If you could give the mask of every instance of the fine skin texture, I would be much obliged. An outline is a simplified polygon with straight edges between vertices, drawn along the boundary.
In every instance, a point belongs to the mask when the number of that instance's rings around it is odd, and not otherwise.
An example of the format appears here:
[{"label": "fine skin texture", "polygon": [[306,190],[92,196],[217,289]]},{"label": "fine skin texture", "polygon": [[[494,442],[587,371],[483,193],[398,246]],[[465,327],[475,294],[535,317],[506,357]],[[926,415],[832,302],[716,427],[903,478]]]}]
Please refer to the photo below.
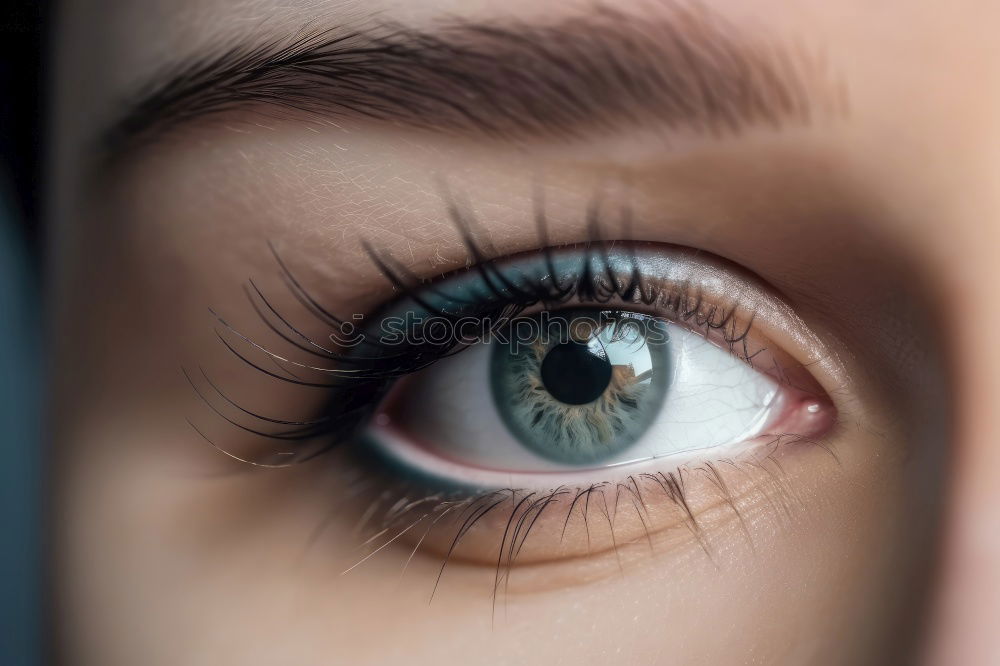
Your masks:
[{"label": "fine skin texture", "polygon": [[[612,13],[589,2],[270,2],[76,0],[64,4],[57,33],[51,172],[51,542],[53,659],[72,664],[888,664],[984,664],[1000,662],[1000,501],[997,396],[1000,392],[998,269],[1000,60],[995,34],[1000,8],[987,3],[709,2],[695,9],[664,2],[617,2]],[[763,466],[745,464],[759,449],[658,460],[656,471],[687,469],[686,510],[654,489],[608,524],[569,521],[559,498],[509,567],[497,566],[504,513],[479,521],[437,582],[451,534],[433,532],[411,558],[420,535],[404,534],[373,555],[364,516],[399,497],[393,470],[361,462],[346,448],[282,469],[258,469],[221,454],[205,438],[241,458],[258,460],[274,453],[271,445],[215,418],[180,371],[202,369],[243,406],[281,418],[305,418],[320,406],[316,391],[275,382],[241,363],[219,342],[220,318],[250,339],[275,340],[242,293],[248,277],[308,335],[325,341],[330,329],[298,303],[282,279],[270,243],[315,299],[345,318],[374,311],[394,293],[363,246],[367,243],[423,279],[475,263],[446,207],[457,200],[475,215],[476,236],[492,257],[534,251],[541,245],[535,216],[542,201],[548,245],[593,241],[586,214],[597,200],[609,212],[600,237],[704,252],[718,295],[739,299],[742,316],[755,311],[754,337],[835,414],[818,439],[776,446]],[[362,97],[345,110],[345,88],[313,86],[293,109],[258,95],[213,107],[159,97],[130,115],[131,104],[189,61],[203,62],[239,44],[281,43],[322,30],[365,31],[403,25],[408,46],[429,35],[460,41],[446,60],[430,61],[403,105]],[[537,71],[538,50],[487,50],[456,24],[493,26],[565,47],[609,48],[631,72],[674,73],[646,79],[611,73],[640,94],[605,88],[567,112],[543,107],[537,90],[512,91],[508,105],[490,96],[525,83],[514,74]],[[683,39],[666,39],[663,30],[733,49],[701,63],[731,63],[714,74],[676,68],[700,62]],[[593,67],[543,76],[547,91],[594,87]],[[447,69],[480,92],[453,105],[434,75]],[[361,70],[382,72],[378,91],[396,91],[388,61],[366,56]],[[299,67],[282,89],[281,101],[310,83]],[[462,66],[481,52],[518,67]],[[668,83],[681,97],[642,92]]]}]

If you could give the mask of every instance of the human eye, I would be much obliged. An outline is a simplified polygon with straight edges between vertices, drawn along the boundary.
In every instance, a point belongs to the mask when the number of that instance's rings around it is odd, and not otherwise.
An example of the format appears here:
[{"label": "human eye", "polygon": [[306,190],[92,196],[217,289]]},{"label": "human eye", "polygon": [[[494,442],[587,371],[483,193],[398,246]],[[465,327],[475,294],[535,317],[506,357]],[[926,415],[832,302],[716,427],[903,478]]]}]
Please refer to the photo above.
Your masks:
[{"label": "human eye", "polygon": [[518,564],[612,553],[640,541],[650,545],[680,527],[704,548],[700,519],[722,505],[738,520],[738,501],[756,493],[773,502],[757,476],[781,478],[781,457],[797,447],[819,448],[836,421],[836,410],[821,385],[779,338],[799,325],[764,283],[728,262],[694,249],[657,243],[597,240],[491,257],[466,234],[471,266],[431,279],[418,279],[386,252],[368,250],[397,295],[350,321],[329,311],[303,288],[283,260],[287,284],[314,318],[336,331],[321,343],[300,331],[255,287],[249,293],[257,311],[280,342],[312,359],[300,362],[248,338],[223,321],[225,345],[247,363],[275,379],[322,393],[320,410],[311,420],[277,419],[240,407],[212,382],[199,392],[225,420],[253,436],[281,440],[281,450],[250,462],[266,466],[290,465],[334,453],[364,481],[359,503],[361,543],[369,550],[351,568],[396,545],[407,563],[419,555],[481,564],[508,572]]},{"label": "human eye", "polygon": [[[828,426],[831,408],[816,387],[794,387],[780,381],[777,366],[757,369],[753,360],[778,358],[751,335],[752,327],[734,302],[719,303],[678,280],[687,269],[676,249],[619,245],[614,250],[597,252],[592,246],[536,253],[492,265],[498,286],[474,271],[436,287],[434,312],[418,305],[426,296],[412,296],[381,321],[409,326],[393,329],[393,341],[418,347],[459,344],[462,350],[401,381],[390,390],[364,434],[371,446],[403,466],[440,484],[495,489],[513,486],[538,490],[656,471],[663,459],[712,451],[718,456],[737,453],[750,442],[789,433],[810,437]],[[532,294],[545,309],[526,315],[501,314],[500,320],[463,316],[470,292],[504,304],[520,289]],[[652,262],[666,260],[673,275],[657,274]],[[397,331],[412,340],[395,340]]]}]

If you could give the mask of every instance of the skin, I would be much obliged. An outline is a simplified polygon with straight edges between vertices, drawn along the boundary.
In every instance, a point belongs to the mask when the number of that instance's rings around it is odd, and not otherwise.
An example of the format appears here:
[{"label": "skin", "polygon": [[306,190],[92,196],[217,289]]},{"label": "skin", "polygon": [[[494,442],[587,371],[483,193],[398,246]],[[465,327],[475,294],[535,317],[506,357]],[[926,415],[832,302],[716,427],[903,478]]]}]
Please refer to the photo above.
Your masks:
[{"label": "skin", "polygon": [[[845,108],[808,124],[711,138],[625,131],[584,140],[503,143],[357,121],[332,124],[240,114],[172,136],[94,179],[92,138],[134,83],[179,53],[192,52],[240,29],[293,32],[310,20],[334,23],[360,20],[374,11],[415,26],[449,13],[481,20],[498,17],[496,2],[309,3],[79,0],[64,7],[58,32],[52,172],[52,602],[55,659],[74,664],[278,663],[775,664],[993,663],[999,659],[1000,569],[999,418],[1000,352],[991,335],[1000,324],[995,248],[1000,242],[1000,149],[994,128],[1000,105],[1000,58],[994,32],[1000,8],[981,3],[754,3],[754,12],[713,2],[732,22],[758,21],[779,37],[817,46],[847,91]],[[441,563],[442,543],[429,543],[399,575],[413,545],[404,538],[344,575],[365,553],[354,530],[372,497],[349,491],[355,466],[343,452],[283,470],[250,469],[209,447],[185,420],[191,418],[244,456],[261,444],[213,421],[178,369],[203,365],[242,402],[271,414],[307,414],[316,394],[274,385],[232,359],[216,338],[209,306],[251,339],[268,333],[240,292],[249,275],[283,307],[295,310],[265,243],[273,241],[317,299],[342,313],[367,313],[392,295],[358,243],[368,239],[428,278],[464,264],[467,257],[431,174],[441,174],[471,201],[498,255],[536,249],[531,174],[544,173],[550,236],[555,243],[587,240],[582,216],[597,189],[629,202],[636,215],[629,238],[697,248],[736,266],[727,280],[735,290],[753,273],[796,317],[760,317],[767,339],[816,381],[839,415],[823,446],[782,448],[780,481],[759,473],[726,472],[727,495],[703,475],[694,474],[689,498],[705,541],[694,538],[674,504],[651,498],[649,541],[631,512],[615,526],[617,557],[606,527],[588,556],[580,524],[572,525],[564,551],[553,525],[542,524],[494,605],[495,525],[480,525],[427,604]],[[587,3],[503,3],[502,15],[540,21],[588,11]],[[639,18],[666,11],[660,4],[618,3]],[[300,311],[296,322],[321,339],[327,330]],[[770,313],[767,298],[749,305]]]}]

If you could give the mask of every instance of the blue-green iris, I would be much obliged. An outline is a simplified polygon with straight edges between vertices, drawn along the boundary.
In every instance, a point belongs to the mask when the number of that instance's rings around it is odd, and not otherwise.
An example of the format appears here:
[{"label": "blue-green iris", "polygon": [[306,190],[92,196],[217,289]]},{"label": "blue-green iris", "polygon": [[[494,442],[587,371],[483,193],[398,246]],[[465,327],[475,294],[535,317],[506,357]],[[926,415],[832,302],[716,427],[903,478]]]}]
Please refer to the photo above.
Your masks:
[{"label": "blue-green iris", "polygon": [[669,341],[665,324],[649,317],[632,313],[576,310],[553,313],[545,312],[529,320],[530,326],[512,326],[506,338],[494,342],[490,370],[493,399],[506,425],[524,446],[549,460],[578,465],[601,463],[633,445],[656,417],[669,385]]}]

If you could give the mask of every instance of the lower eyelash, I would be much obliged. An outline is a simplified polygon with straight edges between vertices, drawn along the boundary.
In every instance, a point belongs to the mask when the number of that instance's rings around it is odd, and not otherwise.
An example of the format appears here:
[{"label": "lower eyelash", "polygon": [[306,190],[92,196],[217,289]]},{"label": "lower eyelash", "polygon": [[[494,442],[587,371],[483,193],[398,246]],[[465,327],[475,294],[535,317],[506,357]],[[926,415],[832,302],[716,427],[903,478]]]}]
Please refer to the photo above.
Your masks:
[{"label": "lower eyelash", "polygon": [[[528,543],[545,515],[554,521],[560,544],[566,538],[567,530],[576,520],[583,525],[588,555],[592,540],[610,535],[611,548],[617,558],[619,548],[645,541],[655,553],[654,536],[664,530],[682,526],[709,560],[716,562],[711,537],[698,517],[715,508],[731,512],[744,539],[753,547],[752,537],[740,501],[756,491],[778,521],[790,516],[795,495],[787,485],[785,469],[778,459],[779,449],[804,443],[801,437],[788,435],[755,446],[755,453],[733,458],[683,465],[670,472],[632,474],[617,482],[604,482],[577,487],[561,486],[543,492],[511,488],[478,492],[429,490],[417,483],[388,480],[369,501],[355,529],[362,553],[342,573],[347,574],[410,536],[409,545],[398,549],[404,557],[403,573],[414,558],[428,550],[429,536],[436,530],[445,530],[437,575],[429,594],[431,601],[451,562],[460,554],[465,540],[477,525],[491,518],[497,519],[495,547],[493,598],[494,610],[498,595],[506,593],[508,581]],[[660,527],[651,524],[649,503],[664,499],[677,509],[678,521]],[[643,530],[628,542],[616,541],[616,520],[626,511],[636,514]],[[690,487],[699,482],[716,496],[708,507],[693,507],[689,501]],[[738,495],[733,492],[731,474],[753,476],[752,490]],[[836,453],[824,444],[821,448],[836,462]]]}]

